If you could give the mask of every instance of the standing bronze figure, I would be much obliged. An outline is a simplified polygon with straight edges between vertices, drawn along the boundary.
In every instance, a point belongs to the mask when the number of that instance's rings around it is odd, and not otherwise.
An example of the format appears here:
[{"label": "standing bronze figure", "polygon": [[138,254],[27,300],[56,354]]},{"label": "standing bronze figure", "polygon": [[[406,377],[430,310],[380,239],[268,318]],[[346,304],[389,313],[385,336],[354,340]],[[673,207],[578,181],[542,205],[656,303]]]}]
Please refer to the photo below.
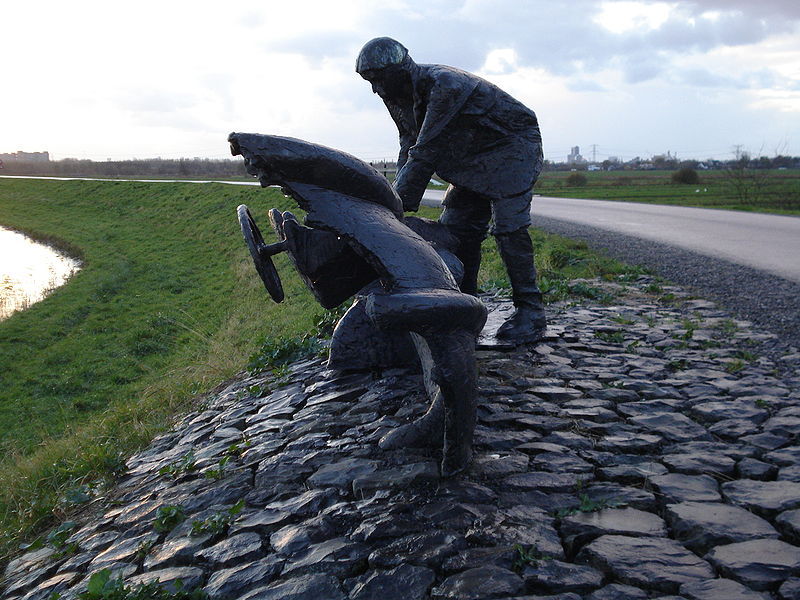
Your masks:
[{"label": "standing bronze figure", "polygon": [[460,241],[455,253],[464,265],[464,275],[459,289],[475,296],[481,256],[480,247],[493,220],[492,231],[512,286],[515,312],[497,331],[497,337],[520,343],[536,342],[543,337],[546,325],[541,293],[537,285],[532,245],[527,229],[531,225],[530,212],[532,188],[543,166],[541,137],[535,113],[494,85],[476,76],[448,66],[415,64],[404,46],[390,37],[372,39],[360,50],[355,69],[382,99],[399,130],[400,146],[397,177],[394,186],[405,211],[416,211],[429,181],[435,173],[450,184],[445,196],[443,212],[440,219]]}]

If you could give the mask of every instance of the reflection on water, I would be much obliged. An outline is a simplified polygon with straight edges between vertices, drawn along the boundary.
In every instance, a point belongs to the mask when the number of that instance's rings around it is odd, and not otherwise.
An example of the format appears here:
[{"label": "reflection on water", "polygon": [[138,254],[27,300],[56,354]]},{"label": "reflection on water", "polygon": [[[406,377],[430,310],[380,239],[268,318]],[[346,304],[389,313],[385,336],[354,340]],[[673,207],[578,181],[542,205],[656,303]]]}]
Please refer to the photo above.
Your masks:
[{"label": "reflection on water", "polygon": [[17,232],[0,227],[0,320],[5,319],[17,310],[22,310],[45,297],[49,292],[63,284],[80,266],[79,262],[60,253],[47,246],[40,244]]}]

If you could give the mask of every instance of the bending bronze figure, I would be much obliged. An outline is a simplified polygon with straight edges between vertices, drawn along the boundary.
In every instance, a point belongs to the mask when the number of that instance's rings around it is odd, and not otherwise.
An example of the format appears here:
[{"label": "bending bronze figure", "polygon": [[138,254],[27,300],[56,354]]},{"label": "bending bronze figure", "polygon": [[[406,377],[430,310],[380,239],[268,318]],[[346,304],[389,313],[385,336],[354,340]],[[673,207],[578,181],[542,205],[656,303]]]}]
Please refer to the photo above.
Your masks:
[{"label": "bending bronze figure", "polygon": [[519,343],[532,343],[540,340],[545,333],[546,323],[541,294],[536,282],[532,245],[527,229],[531,225],[530,212],[532,189],[543,165],[541,135],[535,113],[494,85],[476,76],[448,66],[414,63],[404,46],[390,37],[372,39],[360,50],[355,69],[382,99],[399,131],[400,143],[397,177],[394,186],[406,211],[416,211],[433,173],[451,184],[444,198],[445,209],[440,219],[460,241],[456,253],[463,264],[465,273],[460,286],[463,292],[475,295],[481,256],[480,247],[493,220],[492,231],[511,282],[515,312],[498,330],[496,337]]}]

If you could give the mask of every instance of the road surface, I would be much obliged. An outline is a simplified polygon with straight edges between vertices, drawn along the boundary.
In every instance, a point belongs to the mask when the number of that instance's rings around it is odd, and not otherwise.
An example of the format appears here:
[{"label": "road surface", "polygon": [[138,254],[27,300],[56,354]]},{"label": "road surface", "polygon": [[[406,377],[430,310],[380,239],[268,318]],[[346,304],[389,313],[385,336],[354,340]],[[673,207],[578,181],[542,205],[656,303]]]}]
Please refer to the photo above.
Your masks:
[{"label": "road surface", "polygon": [[[663,205],[535,196],[532,205],[532,214],[535,226],[540,218],[555,219],[653,241],[681,248],[696,253],[751,267],[800,284],[800,218],[767,214]],[[424,196],[432,204],[440,200],[444,192],[429,190]]]}]

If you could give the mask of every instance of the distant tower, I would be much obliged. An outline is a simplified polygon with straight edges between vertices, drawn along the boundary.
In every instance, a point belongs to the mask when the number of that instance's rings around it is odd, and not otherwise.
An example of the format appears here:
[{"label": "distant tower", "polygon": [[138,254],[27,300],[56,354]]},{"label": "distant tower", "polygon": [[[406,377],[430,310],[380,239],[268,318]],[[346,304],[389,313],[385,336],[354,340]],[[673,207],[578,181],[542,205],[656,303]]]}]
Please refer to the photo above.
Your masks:
[{"label": "distant tower", "polygon": [[567,158],[567,164],[580,164],[585,162],[584,158],[581,155],[579,146],[575,146],[571,148],[571,149],[569,154]]}]

